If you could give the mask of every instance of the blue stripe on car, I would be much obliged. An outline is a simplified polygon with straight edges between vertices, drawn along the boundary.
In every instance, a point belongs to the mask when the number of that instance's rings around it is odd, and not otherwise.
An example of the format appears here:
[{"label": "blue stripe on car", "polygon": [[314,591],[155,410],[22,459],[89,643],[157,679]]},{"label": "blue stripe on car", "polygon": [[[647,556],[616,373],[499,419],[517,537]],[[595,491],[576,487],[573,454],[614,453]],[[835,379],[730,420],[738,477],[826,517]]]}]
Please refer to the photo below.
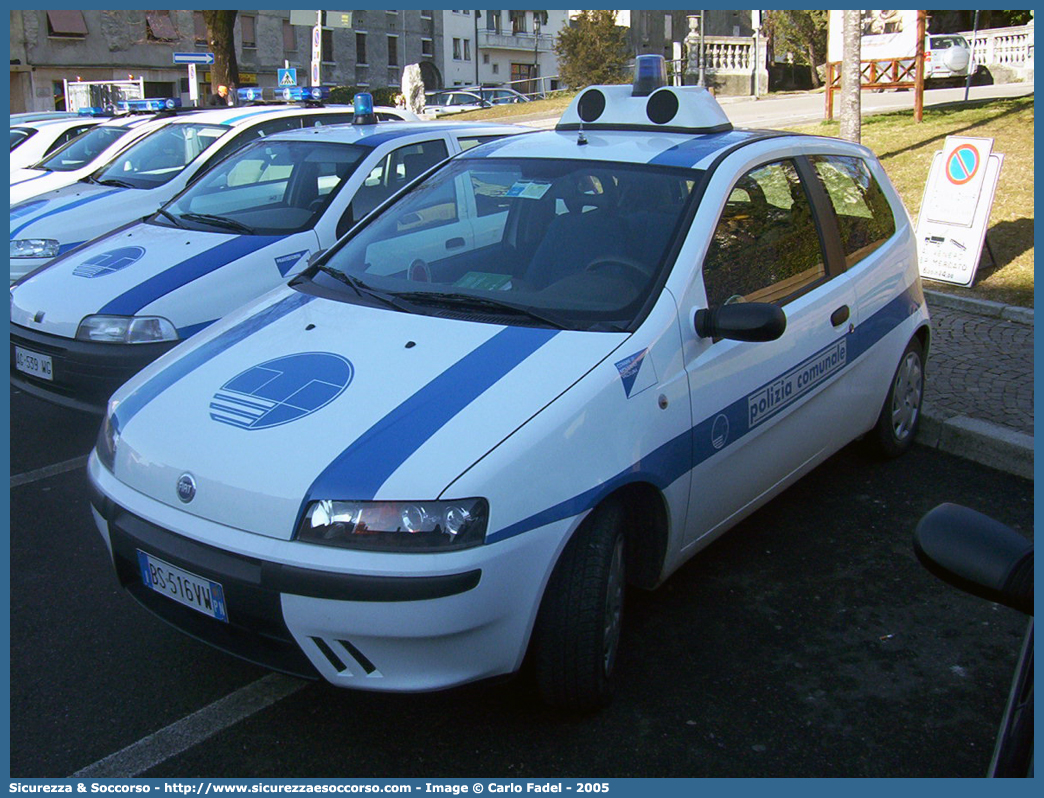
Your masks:
[{"label": "blue stripe on car", "polygon": [[147,380],[120,401],[113,415],[113,422],[118,430],[124,430],[128,422],[144,407],[169,387],[248,336],[270,325],[313,300],[312,296],[296,292],[277,303],[267,306],[255,314],[233,326],[174,361]]},{"label": "blue stripe on car", "polygon": [[[626,469],[592,488],[524,519],[487,535],[487,543],[497,542],[558,521],[573,517],[589,510],[622,485],[645,480],[662,490],[688,472],[747,435],[753,427],[749,423],[749,400],[775,381],[778,377],[702,420],[691,429],[677,436]],[[853,332],[841,336],[837,341],[845,343],[848,351],[847,368],[859,357],[917,311],[923,303],[923,293],[919,284],[915,284],[870,317]],[[723,414],[728,420],[730,432],[727,442],[719,449],[712,444],[714,422]],[[817,385],[821,389],[829,379]],[[835,378],[843,369],[829,376]]]},{"label": "blue stripe on car", "polygon": [[682,142],[663,151],[648,162],[651,164],[685,167],[692,167],[708,156],[758,135],[754,131],[734,130],[726,132],[706,134],[689,138]]},{"label": "blue stripe on car", "polygon": [[301,512],[315,499],[371,499],[390,476],[426,442],[475,400],[555,336],[556,330],[520,327],[507,327],[457,362],[387,414],[357,439],[318,476],[307,492]]},{"label": "blue stripe on car", "polygon": [[98,313],[117,315],[133,315],[146,306],[167,294],[240,258],[279,240],[283,236],[238,236],[175,265],[145,280],[106,304]]},{"label": "blue stripe on car", "polygon": [[100,191],[72,202],[63,205],[59,207],[44,211],[25,222],[11,232],[10,236],[11,240],[15,240],[16,236],[20,233],[27,227],[43,219],[74,208],[79,207],[98,199],[109,196],[114,193],[125,190],[121,188],[114,188],[103,191]]}]

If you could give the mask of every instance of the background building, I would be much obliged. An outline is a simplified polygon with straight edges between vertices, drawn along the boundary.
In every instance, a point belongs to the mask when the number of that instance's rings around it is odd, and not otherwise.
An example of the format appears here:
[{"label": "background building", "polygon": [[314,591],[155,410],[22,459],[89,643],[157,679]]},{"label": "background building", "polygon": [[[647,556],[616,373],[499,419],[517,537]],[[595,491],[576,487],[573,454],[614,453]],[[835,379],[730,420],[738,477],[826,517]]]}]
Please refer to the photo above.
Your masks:
[{"label": "background building", "polygon": [[[10,111],[51,110],[63,106],[63,80],[121,80],[143,78],[147,97],[189,97],[187,67],[173,65],[174,52],[207,52],[208,46],[201,12],[188,10],[156,11],[122,10],[11,10],[10,15]],[[442,81],[442,13],[431,10],[352,11],[352,27],[323,29],[322,84],[379,88],[400,86],[403,66],[420,62],[426,83],[437,84]],[[241,86],[276,86],[276,70],[286,63],[298,69],[298,83],[307,84],[311,57],[311,27],[290,24],[290,10],[240,10],[234,31]],[[210,76],[202,66],[197,70],[201,97],[208,96]]]},{"label": "background building", "polygon": [[549,91],[558,88],[557,74],[558,66],[554,45],[558,33],[568,22],[569,12],[562,10],[537,11],[529,10],[441,10],[443,33],[443,74],[445,87],[469,85],[507,86],[526,94]]}]

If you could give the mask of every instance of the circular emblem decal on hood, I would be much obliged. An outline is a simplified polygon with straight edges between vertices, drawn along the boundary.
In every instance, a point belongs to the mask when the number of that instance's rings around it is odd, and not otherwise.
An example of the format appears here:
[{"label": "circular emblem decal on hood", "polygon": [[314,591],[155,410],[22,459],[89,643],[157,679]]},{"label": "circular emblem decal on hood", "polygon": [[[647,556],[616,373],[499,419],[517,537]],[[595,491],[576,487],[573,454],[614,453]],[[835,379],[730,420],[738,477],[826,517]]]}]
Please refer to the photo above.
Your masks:
[{"label": "circular emblem decal on hood", "polygon": [[249,430],[265,429],[300,419],[317,411],[337,398],[352,381],[354,369],[350,361],[333,353],[312,352],[279,357],[249,368],[227,382],[214,394],[210,404],[210,417],[216,421]]},{"label": "circular emblem decal on hood", "polygon": [[121,270],[137,262],[145,254],[145,250],[139,246],[128,246],[95,255],[89,258],[74,268],[72,275],[87,278],[93,278],[105,276]]},{"label": "circular emblem decal on hood", "polygon": [[178,498],[184,503],[188,503],[192,501],[196,493],[196,485],[193,476],[188,473],[184,473],[179,478],[176,485],[176,490]]}]

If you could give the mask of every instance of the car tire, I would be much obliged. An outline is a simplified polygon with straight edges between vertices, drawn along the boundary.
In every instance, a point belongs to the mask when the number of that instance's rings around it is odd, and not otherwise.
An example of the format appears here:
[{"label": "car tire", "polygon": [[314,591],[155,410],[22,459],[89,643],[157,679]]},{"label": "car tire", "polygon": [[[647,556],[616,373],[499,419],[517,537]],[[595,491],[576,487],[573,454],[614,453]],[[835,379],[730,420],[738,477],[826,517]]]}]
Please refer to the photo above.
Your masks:
[{"label": "car tire", "polygon": [[917,338],[913,338],[908,344],[901,358],[890,385],[889,390],[875,427],[866,438],[872,453],[884,458],[894,458],[904,453],[913,445],[920,423],[925,384],[923,346]]},{"label": "car tire", "polygon": [[595,711],[607,705],[612,697],[613,676],[620,640],[625,580],[625,561],[623,525],[624,509],[612,501],[594,510],[566,546],[552,574],[542,602],[534,635],[534,661],[537,687],[544,702],[558,709],[579,713]]}]

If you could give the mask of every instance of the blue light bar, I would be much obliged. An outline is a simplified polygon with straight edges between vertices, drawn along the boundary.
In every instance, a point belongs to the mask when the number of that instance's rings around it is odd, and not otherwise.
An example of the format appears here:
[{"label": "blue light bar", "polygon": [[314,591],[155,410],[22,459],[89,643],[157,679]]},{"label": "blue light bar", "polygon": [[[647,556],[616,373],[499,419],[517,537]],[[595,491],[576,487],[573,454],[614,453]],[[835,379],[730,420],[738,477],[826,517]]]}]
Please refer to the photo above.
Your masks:
[{"label": "blue light bar", "polygon": [[358,92],[353,99],[353,107],[354,111],[353,124],[357,125],[370,124],[374,124],[378,121],[373,109],[373,98],[371,94],[366,92]]},{"label": "blue light bar", "polygon": [[255,87],[243,88],[237,89],[237,96],[240,102],[252,102],[265,100],[270,101],[275,99],[274,92],[270,87],[266,98],[263,88]]},{"label": "blue light bar", "polygon": [[130,112],[154,112],[179,108],[182,104],[180,98],[156,98],[152,99],[146,99],[122,101],[118,101],[116,105],[117,110],[125,113]]},{"label": "blue light bar", "polygon": [[654,54],[646,54],[637,56],[635,64],[635,75],[632,92],[632,96],[647,96],[657,89],[667,85],[666,68],[666,63],[663,56]]},{"label": "blue light bar", "polygon": [[77,114],[81,116],[97,116],[106,115],[107,113],[105,109],[101,107],[85,107],[78,109]]},{"label": "blue light bar", "polygon": [[321,101],[329,98],[330,94],[330,87],[325,86],[313,87],[296,86],[283,89],[283,98],[289,101]]}]

